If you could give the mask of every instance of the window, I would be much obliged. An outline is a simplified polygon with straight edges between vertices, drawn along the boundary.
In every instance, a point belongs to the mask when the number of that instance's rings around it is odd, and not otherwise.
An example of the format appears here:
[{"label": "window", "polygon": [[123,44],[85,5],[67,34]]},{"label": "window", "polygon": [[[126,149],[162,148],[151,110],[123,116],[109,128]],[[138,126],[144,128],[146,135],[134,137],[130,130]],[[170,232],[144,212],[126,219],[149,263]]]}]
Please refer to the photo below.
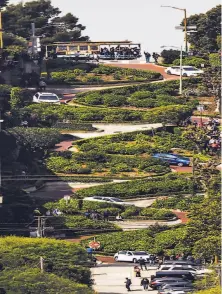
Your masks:
[{"label": "window", "polygon": [[170,268],[168,267],[164,267],[160,270],[168,270]]},{"label": "window", "polygon": [[88,46],[80,46],[80,51],[87,51],[88,50]]},{"label": "window", "polygon": [[93,50],[98,51],[98,46],[92,45],[94,46],[90,46],[90,49]]},{"label": "window", "polygon": [[55,96],[47,96],[43,95],[45,96],[40,96],[40,99],[43,100],[47,100],[54,101],[59,99]]},{"label": "window", "polygon": [[69,51],[78,51],[78,46],[69,46]]},{"label": "window", "polygon": [[190,68],[182,68],[186,71],[196,71],[199,70],[193,67],[188,67]]},{"label": "window", "polygon": [[66,51],[67,50],[67,46],[59,46],[56,48],[60,51]]},{"label": "window", "polygon": [[92,198],[95,198],[93,199],[101,200],[103,198],[101,197],[96,196]]},{"label": "window", "polygon": [[37,97],[35,98],[39,98],[39,94],[34,95]]}]

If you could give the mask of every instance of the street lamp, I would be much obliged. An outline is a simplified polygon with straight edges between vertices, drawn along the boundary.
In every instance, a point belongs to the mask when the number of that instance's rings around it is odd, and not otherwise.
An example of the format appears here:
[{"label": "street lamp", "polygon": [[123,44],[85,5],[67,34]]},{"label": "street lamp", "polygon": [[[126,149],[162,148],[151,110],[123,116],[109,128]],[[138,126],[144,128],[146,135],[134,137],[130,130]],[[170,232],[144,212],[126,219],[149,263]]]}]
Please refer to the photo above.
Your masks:
[{"label": "street lamp", "polygon": [[180,49],[180,81],[179,90],[179,94],[182,95],[182,75],[183,77],[182,72],[182,65],[183,51],[183,47],[181,46],[182,47],[170,46],[161,46],[161,48],[171,47],[173,48]]},{"label": "street lamp", "polygon": [[161,7],[168,8],[170,8],[182,11],[184,12],[184,24],[185,40],[185,51],[188,52],[188,48],[187,33],[187,13],[186,9],[184,9],[172,6],[167,6],[161,5]]}]

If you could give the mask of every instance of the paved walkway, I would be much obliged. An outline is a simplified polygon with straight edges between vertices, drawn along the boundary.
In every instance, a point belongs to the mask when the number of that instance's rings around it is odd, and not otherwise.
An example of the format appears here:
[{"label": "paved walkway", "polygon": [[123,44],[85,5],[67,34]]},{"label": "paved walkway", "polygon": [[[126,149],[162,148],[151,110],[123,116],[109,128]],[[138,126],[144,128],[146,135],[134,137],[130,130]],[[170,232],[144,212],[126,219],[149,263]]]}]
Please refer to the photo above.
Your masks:
[{"label": "paved walkway", "polygon": [[[91,269],[92,277],[94,281],[94,285],[93,287],[96,292],[100,294],[104,293],[109,294],[121,294],[128,293],[126,289],[124,284],[126,277],[130,278],[132,282],[131,289],[135,294],[140,294],[144,292],[143,288],[140,286],[141,278],[136,278],[133,269],[134,265],[129,264],[121,265],[121,263],[116,263],[111,265],[109,264],[103,264]],[[141,271],[141,276],[146,277],[150,280],[151,275],[156,273],[157,268],[153,267],[149,267],[147,271]],[[154,291],[150,288],[148,292],[150,292],[153,294],[157,294],[159,291]]]}]

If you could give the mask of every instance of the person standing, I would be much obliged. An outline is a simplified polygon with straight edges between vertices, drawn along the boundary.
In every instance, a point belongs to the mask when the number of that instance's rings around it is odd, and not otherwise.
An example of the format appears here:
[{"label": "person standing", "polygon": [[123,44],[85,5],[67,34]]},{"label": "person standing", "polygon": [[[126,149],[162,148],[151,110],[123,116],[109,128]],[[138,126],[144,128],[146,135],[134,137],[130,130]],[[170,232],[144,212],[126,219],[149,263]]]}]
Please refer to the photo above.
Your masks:
[{"label": "person standing", "polygon": [[144,290],[148,290],[149,282],[148,278],[143,278],[141,281],[141,287],[142,285]]},{"label": "person standing", "polygon": [[140,257],[138,261],[139,261],[139,264],[142,271],[143,269],[143,265],[145,268],[146,271],[147,269],[146,264],[144,259],[141,257]]},{"label": "person standing", "polygon": [[146,61],[146,63],[149,63],[150,61],[151,54],[148,52],[144,52],[145,57]]},{"label": "person standing", "polygon": [[131,280],[132,279],[126,278],[125,284],[127,284],[125,286],[127,290],[127,291],[131,291],[130,287],[132,283]]}]

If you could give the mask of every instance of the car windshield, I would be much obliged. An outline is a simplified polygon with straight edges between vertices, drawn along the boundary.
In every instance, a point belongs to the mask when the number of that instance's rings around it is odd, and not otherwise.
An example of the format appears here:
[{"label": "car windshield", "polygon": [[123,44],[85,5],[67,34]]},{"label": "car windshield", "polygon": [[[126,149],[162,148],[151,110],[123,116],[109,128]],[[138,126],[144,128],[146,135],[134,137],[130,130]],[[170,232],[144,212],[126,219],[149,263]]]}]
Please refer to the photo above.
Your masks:
[{"label": "car windshield", "polygon": [[52,95],[51,96],[49,95],[50,96],[43,95],[45,96],[40,96],[40,98],[38,99],[43,100],[47,100],[54,101],[59,99],[57,97]]},{"label": "car windshield", "polygon": [[142,252],[133,252],[134,255],[147,255],[147,252],[146,252],[140,251]]},{"label": "car windshield", "polygon": [[116,202],[123,202],[123,201],[117,198],[112,198],[114,197],[110,198],[112,200]]}]

